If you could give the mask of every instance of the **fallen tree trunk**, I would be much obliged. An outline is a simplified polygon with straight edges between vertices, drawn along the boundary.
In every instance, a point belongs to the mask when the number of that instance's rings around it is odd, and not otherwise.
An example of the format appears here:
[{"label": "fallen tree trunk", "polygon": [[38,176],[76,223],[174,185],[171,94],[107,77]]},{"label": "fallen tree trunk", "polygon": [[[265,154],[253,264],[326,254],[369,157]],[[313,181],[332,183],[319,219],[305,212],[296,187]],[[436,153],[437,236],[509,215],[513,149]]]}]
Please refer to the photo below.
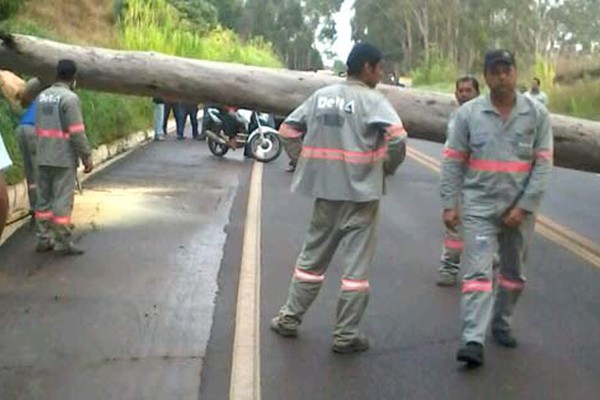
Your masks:
[{"label": "fallen tree trunk", "polygon": [[[339,82],[341,78],[321,74],[263,68],[174,57],[151,52],[130,52],[68,45],[27,36],[0,34],[0,67],[24,74],[37,76],[47,82],[52,80],[58,59],[69,58],[77,62],[79,69],[78,85],[87,89],[144,96],[155,96],[199,102],[207,101],[282,114],[287,114],[303,101],[315,90],[326,85]],[[382,85],[378,88],[389,98],[401,117],[411,137],[420,138],[440,142],[444,141],[447,118],[455,106],[451,96],[417,90]],[[596,122],[556,115],[551,115],[555,138],[555,161],[557,165],[582,170],[600,172],[600,122]]]}]

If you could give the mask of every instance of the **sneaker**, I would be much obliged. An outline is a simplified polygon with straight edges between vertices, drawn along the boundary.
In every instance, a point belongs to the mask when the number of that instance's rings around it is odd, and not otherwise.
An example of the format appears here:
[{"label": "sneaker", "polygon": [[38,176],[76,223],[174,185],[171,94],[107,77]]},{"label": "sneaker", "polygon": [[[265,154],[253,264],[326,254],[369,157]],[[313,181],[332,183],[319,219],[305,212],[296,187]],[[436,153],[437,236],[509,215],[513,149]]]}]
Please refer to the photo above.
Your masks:
[{"label": "sneaker", "polygon": [[458,361],[467,363],[467,366],[472,367],[478,367],[484,364],[484,352],[483,345],[479,343],[475,342],[468,342],[460,347],[457,353],[456,359]]},{"label": "sneaker", "polygon": [[436,280],[436,285],[442,287],[447,287],[456,286],[458,282],[458,278],[457,275],[445,272],[440,272],[438,278],[437,282]]},{"label": "sneaker", "polygon": [[81,255],[85,253],[85,251],[71,242],[68,245],[59,247],[55,246],[55,252],[60,255],[66,256],[70,256]]},{"label": "sneaker", "polygon": [[165,139],[165,137],[163,136],[158,136],[153,139],[156,141],[164,141]]},{"label": "sneaker", "polygon": [[513,348],[517,347],[518,343],[516,339],[510,331],[502,330],[492,330],[492,336],[495,342],[501,346],[509,348]]},{"label": "sneaker", "polygon": [[368,350],[370,346],[370,342],[366,336],[362,334],[360,334],[348,342],[344,343],[334,343],[332,347],[332,351],[339,354],[348,354],[358,352],[362,352]]},{"label": "sneaker", "polygon": [[38,253],[43,253],[48,252],[54,249],[54,244],[50,241],[40,241],[36,243],[35,251]]},{"label": "sneaker", "polygon": [[300,324],[297,320],[291,317],[282,316],[277,316],[272,319],[270,326],[272,330],[282,336],[287,337],[296,337],[298,332],[298,327]]}]

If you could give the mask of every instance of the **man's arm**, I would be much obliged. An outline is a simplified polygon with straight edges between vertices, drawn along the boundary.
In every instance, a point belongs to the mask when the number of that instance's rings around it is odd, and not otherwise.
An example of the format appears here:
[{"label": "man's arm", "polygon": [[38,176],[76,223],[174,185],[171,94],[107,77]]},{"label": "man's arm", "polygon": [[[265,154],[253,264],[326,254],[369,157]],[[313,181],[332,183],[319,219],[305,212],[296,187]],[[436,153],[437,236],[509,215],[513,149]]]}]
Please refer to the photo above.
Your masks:
[{"label": "man's arm", "polygon": [[70,136],[70,141],[76,153],[77,157],[81,159],[85,167],[85,172],[90,172],[93,168],[91,157],[91,148],[87,138],[79,99],[75,96],[70,96],[64,100],[63,107],[63,122]]},{"label": "man's arm", "polygon": [[307,119],[312,101],[312,96],[290,114],[281,125],[279,129],[279,133],[285,150],[287,154],[295,165],[297,162],[302,150],[302,140],[307,128]]},{"label": "man's arm", "polygon": [[451,230],[458,221],[458,203],[465,169],[464,167],[470,157],[470,153],[468,145],[468,135],[469,137],[468,123],[466,119],[467,113],[459,111],[451,120],[448,125],[447,139],[444,147],[443,154],[442,168],[440,182],[440,192],[444,214],[444,222]]},{"label": "man's arm", "polygon": [[385,175],[393,175],[397,169],[405,159],[406,149],[407,133],[400,118],[391,104],[387,99],[383,98],[371,113],[367,121],[367,125],[372,129],[376,130],[383,134],[386,144],[386,157],[384,161],[383,168]]},{"label": "man's arm", "polygon": [[553,163],[553,138],[549,115],[545,108],[540,107],[539,112],[539,120],[536,125],[536,137],[533,145],[534,157],[532,170],[526,186],[516,206],[534,214],[538,209],[543,195],[545,191]]}]

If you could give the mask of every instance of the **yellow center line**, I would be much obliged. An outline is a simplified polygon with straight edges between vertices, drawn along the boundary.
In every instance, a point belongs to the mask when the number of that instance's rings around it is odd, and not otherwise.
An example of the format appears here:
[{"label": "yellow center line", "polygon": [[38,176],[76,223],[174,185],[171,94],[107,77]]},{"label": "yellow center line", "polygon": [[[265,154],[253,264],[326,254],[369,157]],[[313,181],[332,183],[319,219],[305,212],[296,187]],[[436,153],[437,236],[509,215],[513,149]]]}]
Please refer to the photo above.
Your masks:
[{"label": "yellow center line", "polygon": [[245,225],[236,312],[236,320],[233,349],[229,399],[234,400],[260,400],[261,396],[260,387],[260,289],[260,270],[261,256],[260,252],[261,238],[261,212],[263,164],[256,161],[253,166]]},{"label": "yellow center line", "polygon": [[[583,259],[587,261],[597,268],[600,268],[600,246],[592,240],[578,233],[567,227],[560,224],[546,216],[542,215],[538,215],[536,223],[536,232],[548,239],[562,246]],[[440,161],[417,150],[411,147],[407,147],[407,155],[411,158],[439,174],[441,171],[441,163]]]}]

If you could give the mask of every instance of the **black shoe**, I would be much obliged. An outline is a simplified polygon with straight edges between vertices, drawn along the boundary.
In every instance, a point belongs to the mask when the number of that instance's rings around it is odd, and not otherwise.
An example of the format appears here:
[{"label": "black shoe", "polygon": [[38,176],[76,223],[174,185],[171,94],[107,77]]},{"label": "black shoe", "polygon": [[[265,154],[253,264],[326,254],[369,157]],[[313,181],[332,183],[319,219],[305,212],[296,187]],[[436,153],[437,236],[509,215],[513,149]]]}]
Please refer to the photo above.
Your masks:
[{"label": "black shoe", "polygon": [[517,347],[518,343],[516,339],[510,331],[500,330],[492,330],[492,336],[495,342],[501,346],[509,348],[513,348]]},{"label": "black shoe", "polygon": [[300,324],[298,320],[290,317],[283,317],[277,316],[272,319],[270,324],[271,330],[272,330],[282,336],[287,337],[296,337],[298,333],[298,328]]},{"label": "black shoe", "polygon": [[478,367],[484,364],[484,352],[483,345],[479,343],[475,342],[468,342],[460,347],[457,353],[456,359],[461,362],[465,362],[470,367]]},{"label": "black shoe", "polygon": [[332,351],[339,354],[348,354],[358,352],[362,352],[368,350],[370,346],[370,342],[366,336],[362,334],[360,334],[354,338],[350,341],[345,343],[334,343],[332,347]]}]

